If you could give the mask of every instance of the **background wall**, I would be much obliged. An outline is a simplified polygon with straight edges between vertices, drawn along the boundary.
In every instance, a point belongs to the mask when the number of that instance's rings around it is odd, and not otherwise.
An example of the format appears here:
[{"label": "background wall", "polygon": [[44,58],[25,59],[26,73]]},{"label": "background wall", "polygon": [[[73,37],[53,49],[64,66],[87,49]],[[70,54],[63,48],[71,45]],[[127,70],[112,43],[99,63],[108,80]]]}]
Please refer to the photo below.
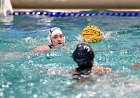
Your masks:
[{"label": "background wall", "polygon": [[140,0],[11,0],[11,1],[13,8],[28,8],[26,9],[30,8],[34,9],[36,8],[40,9],[38,8],[44,9],[48,8],[55,9],[62,8],[69,9],[73,8],[74,9],[86,9],[84,8],[91,9],[117,9],[115,8],[120,9],[140,9]]}]

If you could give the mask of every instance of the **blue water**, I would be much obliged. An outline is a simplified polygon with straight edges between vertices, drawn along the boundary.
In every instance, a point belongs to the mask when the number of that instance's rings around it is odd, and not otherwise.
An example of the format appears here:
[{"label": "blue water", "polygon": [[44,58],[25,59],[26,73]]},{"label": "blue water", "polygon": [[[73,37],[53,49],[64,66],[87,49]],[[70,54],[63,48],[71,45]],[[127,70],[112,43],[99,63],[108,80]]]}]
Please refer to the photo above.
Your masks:
[{"label": "blue water", "polygon": [[[140,21],[139,17],[110,17],[106,16],[84,17],[62,17],[64,18],[57,17],[35,16],[14,16],[8,21],[4,21],[7,19],[1,19],[0,26],[0,90],[0,97],[3,98],[133,98],[140,98],[140,81],[139,77],[140,73],[140,69],[134,72],[131,72],[130,68],[132,64],[140,62]],[[72,77],[66,72],[70,69],[76,67],[76,64],[71,57],[71,55],[77,44],[81,42],[76,39],[76,38],[81,32],[84,27],[89,24],[94,24],[100,28],[104,33],[111,32],[114,34],[110,37],[112,38],[105,39],[98,43],[90,44],[95,52],[95,59],[94,63],[101,66],[113,68],[115,71],[98,78],[95,80],[88,80],[82,83],[78,83],[70,78]],[[36,54],[27,52],[31,50],[37,46],[47,44],[47,30],[53,26],[57,26],[61,28],[64,33],[66,37],[66,45],[63,47],[58,47],[50,51],[42,52]]]}]

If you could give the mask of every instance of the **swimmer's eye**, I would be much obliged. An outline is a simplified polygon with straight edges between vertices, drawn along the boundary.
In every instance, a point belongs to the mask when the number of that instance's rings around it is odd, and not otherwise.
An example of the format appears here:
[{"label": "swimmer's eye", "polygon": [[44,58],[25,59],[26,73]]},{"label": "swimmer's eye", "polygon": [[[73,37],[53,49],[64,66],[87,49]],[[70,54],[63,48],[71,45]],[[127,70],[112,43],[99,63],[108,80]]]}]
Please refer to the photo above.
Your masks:
[{"label": "swimmer's eye", "polygon": [[65,37],[63,35],[59,35],[60,39],[61,38]]},{"label": "swimmer's eye", "polygon": [[59,37],[57,36],[53,36],[54,39],[57,39]]},{"label": "swimmer's eye", "polygon": [[59,37],[61,38],[65,37],[62,35],[54,35],[53,38],[56,39]]}]

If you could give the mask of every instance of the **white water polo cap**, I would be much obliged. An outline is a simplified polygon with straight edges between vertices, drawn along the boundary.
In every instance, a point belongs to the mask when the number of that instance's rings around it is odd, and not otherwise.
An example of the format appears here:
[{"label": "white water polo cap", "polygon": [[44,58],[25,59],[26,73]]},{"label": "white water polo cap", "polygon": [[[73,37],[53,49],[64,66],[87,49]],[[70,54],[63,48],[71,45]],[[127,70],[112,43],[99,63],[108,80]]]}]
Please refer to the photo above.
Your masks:
[{"label": "white water polo cap", "polygon": [[[59,27],[54,27],[50,29],[49,32],[47,39],[50,44],[52,44],[52,41],[51,40],[54,35],[58,34],[62,34],[63,36],[63,33]],[[64,37],[64,44],[65,42],[65,35]]]}]

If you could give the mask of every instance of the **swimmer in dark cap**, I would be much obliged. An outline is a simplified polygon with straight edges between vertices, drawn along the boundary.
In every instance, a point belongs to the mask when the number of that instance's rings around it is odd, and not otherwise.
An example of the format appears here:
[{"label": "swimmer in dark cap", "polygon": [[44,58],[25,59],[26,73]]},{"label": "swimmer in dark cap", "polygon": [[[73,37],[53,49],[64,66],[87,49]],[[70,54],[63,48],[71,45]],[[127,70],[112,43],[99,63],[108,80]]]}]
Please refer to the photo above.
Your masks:
[{"label": "swimmer in dark cap", "polygon": [[79,44],[78,44],[72,55],[74,61],[77,63],[78,67],[73,69],[68,72],[73,74],[73,76],[76,75],[80,76],[85,75],[89,75],[91,73],[96,73],[109,72],[113,70],[110,68],[106,68],[99,66],[97,66],[93,65],[94,61],[94,52],[91,47],[87,44],[83,43]]}]

